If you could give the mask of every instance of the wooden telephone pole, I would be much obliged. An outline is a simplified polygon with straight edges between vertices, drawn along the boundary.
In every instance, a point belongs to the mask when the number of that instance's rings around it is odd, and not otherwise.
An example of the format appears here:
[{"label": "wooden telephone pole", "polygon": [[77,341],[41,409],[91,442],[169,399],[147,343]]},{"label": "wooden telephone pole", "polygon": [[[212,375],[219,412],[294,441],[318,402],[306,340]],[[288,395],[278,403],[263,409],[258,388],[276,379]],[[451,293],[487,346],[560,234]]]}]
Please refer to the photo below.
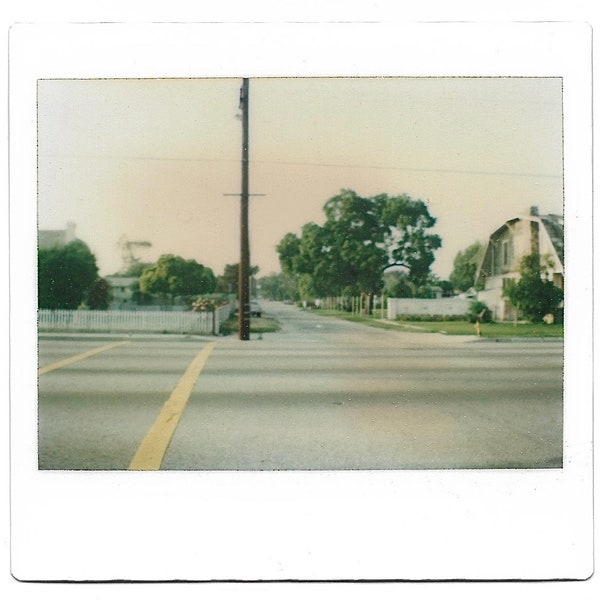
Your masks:
[{"label": "wooden telephone pole", "polygon": [[264,194],[249,194],[249,187],[249,80],[244,77],[240,91],[239,107],[242,111],[242,126],[243,130],[242,141],[242,171],[241,194],[229,193],[223,195],[228,196],[241,196],[240,238],[241,248],[241,253],[238,271],[238,331],[240,340],[250,340],[250,265],[248,209],[249,209],[249,196],[264,196]]},{"label": "wooden telephone pole", "polygon": [[240,340],[250,340],[250,283],[249,278],[250,272],[249,231],[248,214],[249,192],[249,84],[248,78],[244,78],[240,92],[240,107],[242,111],[242,170],[241,193],[241,250],[238,279],[238,331]]}]

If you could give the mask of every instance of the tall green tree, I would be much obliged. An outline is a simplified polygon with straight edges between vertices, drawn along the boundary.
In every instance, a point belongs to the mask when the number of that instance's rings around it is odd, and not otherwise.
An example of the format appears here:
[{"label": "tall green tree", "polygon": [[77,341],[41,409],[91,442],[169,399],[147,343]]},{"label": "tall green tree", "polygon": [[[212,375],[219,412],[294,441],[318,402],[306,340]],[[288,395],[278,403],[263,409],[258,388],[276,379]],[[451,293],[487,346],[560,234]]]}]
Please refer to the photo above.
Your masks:
[{"label": "tall green tree", "polygon": [[[239,263],[234,264],[228,264],[225,266],[223,274],[217,277],[217,282],[216,291],[222,293],[238,294]],[[254,296],[256,292],[256,283],[254,280],[254,276],[258,273],[259,267],[255,266],[251,266],[249,270],[249,274],[251,278],[251,292]]]},{"label": "tall green tree", "polygon": [[326,219],[323,225],[308,223],[303,226],[300,237],[290,232],[283,238],[277,248],[282,269],[287,274],[302,276],[299,280],[305,294],[317,296],[359,294],[363,293],[374,294],[381,290],[384,270],[393,266],[404,267],[412,284],[417,287],[427,282],[435,250],[441,247],[441,238],[427,231],[435,225],[436,219],[431,216],[425,203],[420,200],[414,200],[407,195],[391,196],[384,194],[366,198],[358,196],[354,191],[346,190],[326,202],[324,208]]},{"label": "tall green tree", "polygon": [[294,300],[299,299],[297,287],[297,282],[295,277],[282,273],[273,273],[259,279],[260,292],[263,297],[275,300],[283,300],[287,299]]},{"label": "tall green tree", "polygon": [[388,297],[401,298],[410,298],[415,297],[417,290],[415,286],[411,284],[405,271],[387,271],[384,276],[384,292]]},{"label": "tall green tree", "polygon": [[182,297],[188,302],[193,296],[214,292],[216,285],[216,278],[210,268],[206,267],[192,259],[188,260],[171,254],[161,256],[155,265],[144,270],[139,280],[140,292],[155,294],[161,297],[168,297],[173,304],[175,297]]},{"label": "tall green tree", "polygon": [[97,278],[90,288],[87,292],[86,303],[89,308],[93,310],[107,310],[110,298],[110,286],[107,280],[103,278]]},{"label": "tall green tree", "polygon": [[555,312],[563,299],[563,291],[548,280],[542,278],[542,262],[539,254],[526,255],[521,261],[520,268],[520,280],[508,285],[504,291],[504,295],[516,309],[532,322],[541,322],[545,315]]},{"label": "tall green tree", "polygon": [[483,257],[484,247],[480,242],[475,242],[462,251],[459,251],[455,257],[453,264],[453,270],[449,278],[455,290],[464,292],[475,286],[475,279],[478,267],[480,262]]},{"label": "tall green tree", "polygon": [[79,240],[75,240],[65,245],[46,249],[38,249],[38,307],[42,309],[76,309],[82,302],[97,278],[98,270],[95,257],[85,243]]}]

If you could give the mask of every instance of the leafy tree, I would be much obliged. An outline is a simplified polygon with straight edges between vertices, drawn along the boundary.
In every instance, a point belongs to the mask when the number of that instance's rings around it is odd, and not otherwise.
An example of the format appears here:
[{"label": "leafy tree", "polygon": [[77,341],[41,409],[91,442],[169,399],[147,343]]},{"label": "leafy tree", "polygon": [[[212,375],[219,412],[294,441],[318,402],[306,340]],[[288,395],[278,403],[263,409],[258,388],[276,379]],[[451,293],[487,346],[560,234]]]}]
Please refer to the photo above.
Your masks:
[{"label": "leafy tree", "polygon": [[484,246],[479,242],[475,242],[469,246],[463,251],[458,252],[454,260],[453,267],[454,267],[449,279],[455,289],[459,291],[464,292],[468,290],[475,285],[476,272],[484,252]]},{"label": "leafy tree", "polygon": [[84,299],[88,291],[96,281],[98,270],[95,257],[84,242],[77,239],[65,245],[46,249],[38,249],[38,307],[49,309],[76,309]]},{"label": "leafy tree", "polygon": [[535,253],[522,258],[520,265],[520,279],[508,285],[504,291],[504,295],[516,309],[520,311],[526,318],[533,322],[541,322],[546,314],[554,313],[563,299],[563,291],[548,280],[541,278],[542,268],[540,255]]},{"label": "leafy tree", "polygon": [[261,295],[274,300],[282,300],[289,299],[294,300],[299,299],[297,288],[297,282],[294,277],[281,273],[271,273],[270,275],[263,277],[259,280]]},{"label": "leafy tree", "polygon": [[322,226],[311,222],[304,225],[300,237],[289,232],[277,246],[282,270],[289,275],[303,276],[299,283],[304,294],[318,296],[353,294],[374,294],[381,291],[383,272],[392,267],[404,267],[412,284],[417,287],[426,282],[434,259],[434,251],[442,246],[440,236],[426,232],[437,222],[430,214],[425,203],[420,200],[413,200],[408,195],[390,196],[383,194],[368,198],[361,197],[351,190],[343,190],[340,194],[328,200],[324,206],[325,222]]},{"label": "leafy tree", "polygon": [[[223,275],[217,276],[217,282],[216,291],[222,293],[238,294],[239,263],[234,264],[227,264],[224,269]],[[253,278],[259,271],[259,267],[255,266],[251,266],[249,272],[250,277]],[[256,291],[255,288],[255,283],[253,279],[251,281],[253,289],[251,292],[254,295]]]},{"label": "leafy tree", "polygon": [[437,281],[437,285],[442,288],[442,293],[443,297],[452,297],[454,294],[454,288],[452,284],[449,280],[445,280],[439,279]]},{"label": "leafy tree", "polygon": [[414,296],[417,298],[425,298],[429,299],[436,298],[440,295],[443,297],[447,297],[452,296],[452,286],[449,281],[442,280],[431,273],[426,281],[416,289]]},{"label": "leafy tree", "polygon": [[144,270],[140,278],[140,292],[156,294],[162,297],[170,297],[173,304],[175,297],[182,297],[189,301],[192,296],[214,292],[216,285],[216,278],[211,269],[204,266],[191,259],[187,260],[181,257],[169,254],[161,256],[155,265]]},{"label": "leafy tree", "polygon": [[153,301],[153,298],[151,294],[141,291],[139,279],[130,286],[132,293],[132,303],[139,305],[151,305]]},{"label": "leafy tree", "polygon": [[107,280],[103,278],[98,278],[92,285],[90,289],[88,290],[87,295],[86,303],[89,308],[93,310],[106,310],[108,307],[110,296],[110,286]]},{"label": "leafy tree", "polygon": [[387,296],[395,298],[411,298],[415,296],[416,292],[416,288],[410,281],[408,275],[405,271],[387,271],[384,276],[384,292]]},{"label": "leafy tree", "polygon": [[216,291],[223,293],[237,293],[239,270],[239,264],[228,264],[225,266],[223,274],[217,277],[217,284]]}]

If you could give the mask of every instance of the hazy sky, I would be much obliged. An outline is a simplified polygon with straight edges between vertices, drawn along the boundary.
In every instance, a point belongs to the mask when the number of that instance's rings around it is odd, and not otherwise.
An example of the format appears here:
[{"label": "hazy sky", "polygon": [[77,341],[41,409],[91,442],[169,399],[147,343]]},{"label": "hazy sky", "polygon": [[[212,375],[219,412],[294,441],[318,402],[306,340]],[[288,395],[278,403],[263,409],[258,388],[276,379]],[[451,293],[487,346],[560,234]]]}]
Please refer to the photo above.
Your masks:
[{"label": "hazy sky", "polygon": [[[250,220],[251,263],[260,266],[259,277],[280,270],[275,246],[287,232],[299,233],[304,222],[323,222],[322,204],[343,189],[352,189],[361,195],[404,194],[428,202],[430,213],[438,219],[435,231],[444,239],[432,271],[447,279],[456,253],[476,240],[485,241],[490,233],[508,219],[538,205],[540,212],[562,213],[562,113],[560,78],[309,78],[287,79],[251,79],[250,86],[250,193],[265,194],[251,199]],[[41,80],[38,85],[39,229],[62,229],[69,220],[77,224],[77,234],[95,253],[102,276],[121,268],[119,237],[152,242],[152,247],[141,255],[150,262],[167,252],[195,259],[221,274],[225,264],[239,261],[239,199],[228,195],[240,192],[241,122],[238,114],[240,79],[108,79],[99,80]]]}]

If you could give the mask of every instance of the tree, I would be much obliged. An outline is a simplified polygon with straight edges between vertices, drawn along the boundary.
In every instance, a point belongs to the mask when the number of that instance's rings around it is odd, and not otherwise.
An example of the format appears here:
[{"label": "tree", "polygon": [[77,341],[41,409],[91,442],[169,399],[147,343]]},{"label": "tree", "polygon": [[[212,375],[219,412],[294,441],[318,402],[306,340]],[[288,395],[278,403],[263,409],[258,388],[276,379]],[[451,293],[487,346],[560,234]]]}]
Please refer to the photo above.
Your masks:
[{"label": "tree", "polygon": [[384,288],[383,292],[389,297],[402,298],[435,298],[440,294],[444,297],[451,297],[453,292],[452,284],[448,281],[439,279],[436,275],[430,274],[426,281],[418,287],[410,280],[407,271],[389,271],[384,274]]},{"label": "tree", "polygon": [[475,285],[475,281],[476,273],[484,251],[484,246],[479,242],[475,242],[469,246],[463,251],[458,252],[454,260],[453,267],[454,267],[449,279],[455,289],[459,291],[464,292],[468,290]]},{"label": "tree", "polygon": [[47,249],[38,249],[38,307],[42,309],[76,309],[84,299],[86,294],[96,280],[98,271],[95,257],[84,242],[77,239],[67,244]]},{"label": "tree", "polygon": [[[216,292],[225,293],[238,294],[239,263],[234,264],[227,264],[224,269],[223,275],[218,276],[217,279]],[[251,266],[249,272],[250,277],[252,278],[259,272],[259,267],[255,266]],[[254,295],[256,290],[252,291]]]},{"label": "tree", "polygon": [[187,260],[179,256],[168,254],[161,256],[155,265],[144,270],[140,278],[140,292],[156,294],[162,297],[169,297],[173,304],[175,297],[183,297],[187,302],[195,295],[211,293],[216,289],[216,278],[210,268],[205,267],[194,260]]},{"label": "tree", "polygon": [[103,278],[97,278],[87,293],[86,305],[93,310],[106,310],[108,307],[110,296],[110,286],[107,280]]},{"label": "tree", "polygon": [[278,273],[279,274],[271,273],[270,275],[260,278],[259,282],[261,294],[263,297],[275,300],[284,300],[289,299],[294,300],[298,299],[297,282],[295,278],[289,275]]},{"label": "tree", "polygon": [[416,287],[409,282],[408,275],[405,271],[387,271],[384,276],[384,292],[387,296],[395,298],[411,298],[415,296],[416,292]]},{"label": "tree", "polygon": [[440,236],[426,232],[437,222],[430,214],[425,203],[403,195],[393,197],[383,194],[368,198],[361,197],[351,190],[343,190],[340,194],[328,200],[324,206],[325,222],[322,226],[311,222],[304,225],[300,236],[290,233],[285,236],[277,247],[282,268],[285,274],[300,276],[299,282],[305,294],[317,296],[352,294],[376,294],[381,290],[384,270],[393,267],[403,267],[407,271],[410,282],[417,288],[427,281],[435,250],[442,246]]},{"label": "tree", "polygon": [[526,318],[533,322],[541,322],[545,315],[555,312],[563,299],[563,291],[554,285],[553,282],[542,278],[542,263],[540,255],[535,253],[525,256],[520,262],[520,279],[508,285],[503,294],[517,310],[521,312]]},{"label": "tree", "polygon": [[417,288],[415,292],[414,297],[418,298],[431,299],[439,297],[448,297],[452,296],[452,286],[449,281],[442,280],[438,277],[436,275],[430,274],[426,281]]}]

